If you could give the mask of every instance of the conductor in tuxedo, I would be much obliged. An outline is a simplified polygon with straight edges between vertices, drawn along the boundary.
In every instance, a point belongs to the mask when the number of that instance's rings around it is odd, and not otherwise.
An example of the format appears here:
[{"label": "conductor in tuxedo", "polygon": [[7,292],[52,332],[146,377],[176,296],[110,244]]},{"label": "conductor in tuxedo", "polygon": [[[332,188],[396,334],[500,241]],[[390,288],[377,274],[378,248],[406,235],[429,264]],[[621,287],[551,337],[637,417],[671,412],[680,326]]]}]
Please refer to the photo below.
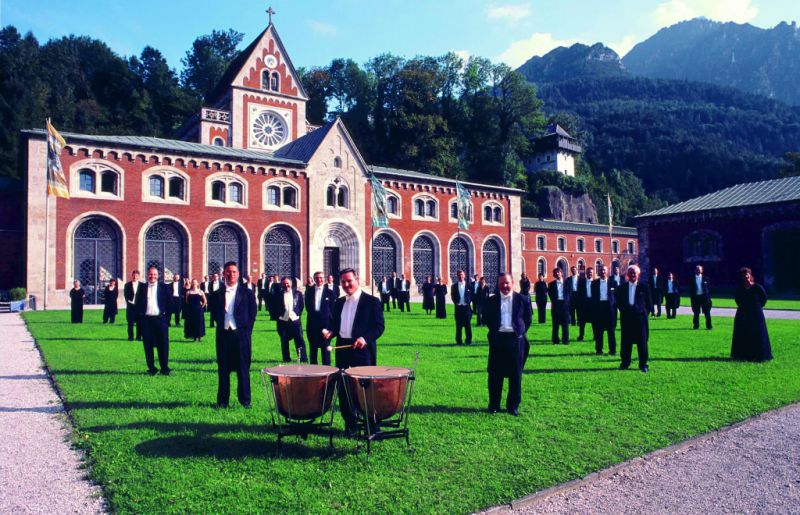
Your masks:
[{"label": "conductor in tuxedo", "polygon": [[616,355],[616,338],[617,314],[615,294],[616,283],[608,278],[607,269],[604,265],[600,265],[598,273],[599,278],[591,282],[592,293],[591,298],[592,306],[592,324],[596,355],[602,355],[604,345],[604,334],[607,334],[609,355]]},{"label": "conductor in tuxedo", "polygon": [[404,274],[401,274],[401,277],[395,280],[395,288],[397,292],[398,301],[401,312],[405,311],[410,312],[410,281],[406,279]]},{"label": "conductor in tuxedo", "polygon": [[590,267],[585,270],[585,277],[579,279],[578,283],[577,302],[577,311],[579,331],[578,341],[583,341],[584,339],[586,325],[592,322],[592,311],[593,306],[591,285],[594,278],[594,269]]},{"label": "conductor in tuxedo", "polygon": [[[552,334],[552,343],[555,345],[560,344],[569,345],[570,305],[571,288],[563,278],[561,269],[557,267],[553,269],[554,280],[548,284],[548,294],[551,306]],[[561,333],[561,339],[559,342],[559,328]]]},{"label": "conductor in tuxedo", "polygon": [[665,302],[666,312],[666,319],[672,319],[676,318],[676,311],[680,304],[680,288],[672,272],[669,272],[664,283]]},{"label": "conductor in tuxedo", "polygon": [[649,285],[653,302],[653,309],[651,313],[651,317],[661,317],[662,304],[664,299],[664,289],[663,278],[659,273],[658,267],[653,267],[649,281]]},{"label": "conductor in tuxedo", "polygon": [[332,290],[326,286],[323,272],[316,272],[313,277],[314,285],[308,289],[305,297],[305,306],[307,315],[306,328],[306,334],[309,342],[310,358],[310,364],[317,364],[317,350],[321,355],[322,365],[331,365],[330,352],[327,348],[327,343],[322,335],[322,330],[331,328],[333,306],[337,298]]},{"label": "conductor in tuxedo", "polygon": [[170,301],[169,310],[174,317],[175,327],[181,327],[181,318],[183,299],[184,298],[183,283],[179,274],[174,274],[172,283],[169,285],[170,293]]},{"label": "conductor in tuxedo", "polygon": [[383,309],[384,305],[387,313],[391,310],[391,306],[390,302],[392,294],[393,286],[392,287],[393,281],[389,281],[386,276],[382,276],[382,280],[379,284],[379,289],[380,301]]},{"label": "conductor in tuxedo", "polygon": [[282,357],[284,362],[291,362],[292,358],[289,348],[289,340],[293,341],[301,363],[308,363],[300,316],[304,308],[303,295],[292,287],[292,280],[288,277],[284,277],[281,282],[283,292],[276,304],[276,312],[278,313],[277,330],[281,343]]},{"label": "conductor in tuxedo", "polygon": [[216,323],[216,352],[218,372],[217,408],[228,408],[230,393],[230,372],[237,372],[237,396],[239,401],[245,408],[249,408],[251,403],[250,380],[250,371],[252,348],[252,332],[257,312],[255,297],[250,290],[240,285],[238,266],[236,262],[226,262],[223,269],[224,285],[214,293],[214,298],[212,315]]},{"label": "conductor in tuxedo", "polygon": [[695,276],[688,286],[691,293],[690,298],[693,315],[693,329],[699,329],[699,318],[701,311],[705,317],[706,329],[711,330],[712,326],[710,310],[712,305],[710,293],[710,286],[708,278],[704,274],[704,270],[701,265],[697,265],[695,269]]},{"label": "conductor in tuxedo", "polygon": [[455,308],[456,336],[456,345],[462,345],[462,328],[466,334],[466,345],[471,345],[472,341],[471,319],[472,313],[470,306],[473,300],[473,292],[466,280],[466,273],[462,270],[457,270],[457,282],[451,286],[451,299]]},{"label": "conductor in tuxedo", "polygon": [[[340,271],[340,285],[346,296],[336,299],[334,304],[330,329],[322,329],[322,336],[329,341],[336,336],[336,346],[345,348],[337,348],[335,352],[335,365],[340,369],[358,366],[376,366],[377,340],[384,332],[384,318],[380,302],[377,298],[364,292],[360,288],[358,275],[351,267]],[[340,375],[339,392],[339,402],[347,433],[352,434],[356,428],[355,408],[349,404],[343,375]]]},{"label": "conductor in tuxedo", "polygon": [[131,271],[131,281],[124,284],[123,291],[123,295],[126,302],[126,316],[128,337],[129,342],[134,340],[134,326],[135,328],[135,340],[141,340],[141,329],[140,316],[135,304],[136,296],[139,288],[143,286],[139,279],[141,273],[137,270]]},{"label": "conductor in tuxedo", "polygon": [[509,383],[505,409],[514,416],[519,416],[519,407],[521,399],[521,380],[526,351],[526,333],[532,321],[532,313],[529,297],[513,291],[513,279],[511,274],[501,273],[498,277],[498,293],[489,298],[484,307],[484,319],[488,329],[489,350],[488,365],[489,414],[499,412],[504,377],[508,377]]},{"label": "conductor in tuxedo", "polygon": [[138,288],[135,299],[136,310],[140,318],[144,350],[149,375],[154,375],[159,372],[154,363],[154,349],[157,349],[161,375],[170,375],[170,369],[168,364],[169,350],[169,336],[168,332],[169,318],[170,287],[163,283],[159,282],[159,270],[155,267],[150,267],[147,272],[148,283]]},{"label": "conductor in tuxedo", "polygon": [[624,370],[629,368],[631,361],[632,347],[634,343],[638,346],[639,369],[643,372],[649,372],[648,363],[649,315],[652,309],[652,299],[649,287],[646,283],[639,281],[640,271],[638,265],[630,265],[627,270],[627,282],[619,286],[616,290],[616,303],[619,310],[621,331],[621,346],[620,350],[621,360],[620,369]]},{"label": "conductor in tuxedo", "polygon": [[538,279],[534,285],[534,292],[538,319],[538,323],[542,324],[546,323],[546,307],[548,295],[548,286],[544,274],[538,274]]}]

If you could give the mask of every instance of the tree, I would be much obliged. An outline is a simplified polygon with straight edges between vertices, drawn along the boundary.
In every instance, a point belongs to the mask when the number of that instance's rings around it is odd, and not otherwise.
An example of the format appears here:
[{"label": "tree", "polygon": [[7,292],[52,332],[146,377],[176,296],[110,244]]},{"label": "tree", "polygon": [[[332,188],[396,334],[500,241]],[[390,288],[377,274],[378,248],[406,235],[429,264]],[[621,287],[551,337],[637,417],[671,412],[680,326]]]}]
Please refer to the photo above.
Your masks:
[{"label": "tree", "polygon": [[306,104],[306,118],[313,124],[321,124],[326,121],[329,95],[329,85],[331,81],[330,75],[327,68],[321,67],[315,67],[309,70],[302,68],[298,69],[298,73],[302,84],[309,98]]},{"label": "tree", "polygon": [[184,69],[181,74],[181,83],[193,96],[199,102],[206,98],[218,84],[230,64],[238,54],[237,47],[241,42],[244,34],[232,29],[224,31],[213,30],[211,34],[198,37],[193,43],[182,62]]},{"label": "tree", "polygon": [[784,167],[782,167],[779,173],[779,177],[785,177],[796,176],[800,175],[800,152],[787,152],[784,156],[786,163]]},{"label": "tree", "polygon": [[139,87],[152,105],[152,124],[156,127],[159,134],[168,135],[177,129],[193,109],[193,100],[181,87],[176,72],[170,68],[160,51],[147,45],[143,50],[139,58],[131,57],[128,63],[132,72],[136,77]]}]

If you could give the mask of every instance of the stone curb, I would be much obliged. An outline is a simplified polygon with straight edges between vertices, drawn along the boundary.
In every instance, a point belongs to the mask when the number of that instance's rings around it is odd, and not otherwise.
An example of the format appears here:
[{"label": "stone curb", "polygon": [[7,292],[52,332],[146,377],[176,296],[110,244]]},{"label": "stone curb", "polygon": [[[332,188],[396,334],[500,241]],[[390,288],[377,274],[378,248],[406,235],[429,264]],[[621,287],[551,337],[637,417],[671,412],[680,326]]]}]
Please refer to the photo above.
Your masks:
[{"label": "stone curb", "polygon": [[669,446],[587,475],[534,493],[512,501],[507,504],[502,504],[483,510],[477,513],[492,515],[504,513],[508,510],[516,510],[533,505],[551,496],[573,490],[587,483],[610,477],[621,471],[648,461],[659,459],[678,452],[690,449],[756,420],[793,409],[800,408],[800,402],[795,402],[770,411],[764,412],[743,420]]}]

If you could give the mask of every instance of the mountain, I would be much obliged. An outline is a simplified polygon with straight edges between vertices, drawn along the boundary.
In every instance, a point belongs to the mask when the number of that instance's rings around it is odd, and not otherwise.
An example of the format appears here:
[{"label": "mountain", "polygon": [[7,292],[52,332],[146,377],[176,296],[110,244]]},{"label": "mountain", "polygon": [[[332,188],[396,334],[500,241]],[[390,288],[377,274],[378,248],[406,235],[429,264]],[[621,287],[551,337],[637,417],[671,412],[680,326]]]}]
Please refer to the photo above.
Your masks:
[{"label": "mountain", "polygon": [[733,88],[683,80],[653,79],[633,76],[611,50],[601,46],[574,45],[568,48],[559,48],[539,58],[530,59],[519,71],[535,84],[547,115],[573,120],[570,130],[576,133],[584,147],[584,158],[596,169],[608,171],[613,169],[630,170],[641,180],[647,192],[669,201],[683,200],[737,183],[774,178],[782,165],[785,153],[800,150],[800,109],[762,96],[744,93]]},{"label": "mountain", "polygon": [[651,37],[635,46],[621,61],[631,74],[645,77],[699,81],[734,87],[743,91],[762,95],[794,105],[800,104],[800,30],[795,22],[789,23],[783,22],[770,29],[762,29],[749,24],[723,23],[697,18],[662,29]]}]

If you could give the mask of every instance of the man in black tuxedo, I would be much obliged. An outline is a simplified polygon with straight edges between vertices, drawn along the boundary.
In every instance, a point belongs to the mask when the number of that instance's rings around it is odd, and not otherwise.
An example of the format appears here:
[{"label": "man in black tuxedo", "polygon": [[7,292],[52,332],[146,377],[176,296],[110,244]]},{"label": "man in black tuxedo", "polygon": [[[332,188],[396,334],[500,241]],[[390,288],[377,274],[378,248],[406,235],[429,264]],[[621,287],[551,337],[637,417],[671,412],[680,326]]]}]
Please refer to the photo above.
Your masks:
[{"label": "man in black tuxedo", "polygon": [[569,312],[569,323],[572,325],[577,325],[578,319],[577,314],[578,306],[580,302],[579,287],[580,276],[579,275],[576,267],[574,265],[569,269],[571,274],[566,283],[570,291],[569,296],[568,308]]},{"label": "man in black tuxedo", "polygon": [[710,293],[710,285],[708,279],[704,274],[704,270],[701,265],[697,265],[695,269],[695,275],[689,286],[691,294],[690,297],[693,314],[693,329],[699,329],[699,317],[701,310],[705,318],[706,329],[712,329],[711,315],[710,312],[712,305]]},{"label": "man in black tuxedo", "polygon": [[267,309],[270,315],[270,320],[276,321],[278,317],[278,308],[279,298],[282,293],[282,286],[278,274],[273,274],[268,293],[267,305]]},{"label": "man in black tuxedo", "polygon": [[498,277],[498,293],[490,297],[484,307],[484,317],[488,330],[489,349],[488,364],[489,413],[499,412],[504,377],[510,378],[506,404],[507,411],[514,416],[519,416],[518,410],[521,399],[521,383],[522,371],[527,352],[526,347],[526,334],[532,320],[530,298],[513,291],[513,279],[511,274],[501,273]]},{"label": "man in black tuxedo", "polygon": [[594,278],[594,268],[587,268],[585,272],[585,277],[579,279],[578,294],[577,311],[579,331],[578,341],[583,341],[585,334],[585,328],[587,324],[591,324],[592,320],[592,294],[591,285]]},{"label": "man in black tuxedo", "polygon": [[476,319],[476,326],[480,326],[485,325],[485,321],[483,319],[484,306],[490,295],[488,286],[486,285],[486,281],[484,277],[481,277],[478,282],[478,287],[474,290],[473,297],[473,305],[475,309]]},{"label": "man in black tuxedo", "polygon": [[620,351],[621,359],[620,369],[624,370],[629,368],[631,361],[632,347],[635,342],[638,350],[639,368],[642,372],[648,372],[648,350],[649,328],[648,316],[652,309],[652,299],[648,285],[644,282],[639,282],[640,270],[637,265],[629,265],[627,272],[627,282],[616,289],[616,303],[620,313],[621,339],[621,347]]},{"label": "man in black tuxedo", "polygon": [[144,285],[139,281],[140,273],[137,269],[131,272],[131,281],[124,284],[123,295],[126,302],[126,316],[128,336],[129,341],[134,341],[134,326],[135,328],[135,340],[141,340],[141,328],[140,315],[136,307],[135,301],[137,292]]},{"label": "man in black tuxedo", "polygon": [[410,312],[410,282],[406,279],[403,273],[400,278],[395,281],[395,288],[397,292],[399,305],[401,312],[407,311]]},{"label": "man in black tuxedo", "polygon": [[664,284],[666,315],[667,320],[676,318],[676,314],[677,308],[680,304],[680,289],[678,283],[674,278],[674,274],[671,272],[667,274],[667,278]]},{"label": "man in black tuxedo", "polygon": [[[555,346],[560,343],[567,345],[569,344],[569,335],[570,315],[569,311],[571,292],[571,288],[567,282],[563,280],[561,269],[556,266],[553,271],[554,280],[549,283],[548,288],[548,294],[551,306],[552,334],[552,342]],[[559,328],[561,332],[561,339],[559,342]]]},{"label": "man in black tuxedo", "polygon": [[455,307],[456,337],[456,345],[462,345],[462,328],[466,333],[466,345],[471,345],[472,341],[472,337],[471,322],[472,312],[470,308],[473,292],[466,280],[466,276],[464,270],[457,270],[457,282],[451,286],[451,300]]},{"label": "man in black tuxedo", "polygon": [[614,264],[612,267],[612,273],[610,277],[609,276],[609,281],[613,283],[615,289],[624,283],[624,279],[620,273],[620,269],[618,265]]},{"label": "man in black tuxedo", "polygon": [[616,287],[613,281],[609,280],[606,267],[600,264],[599,271],[599,278],[591,282],[592,325],[596,354],[602,355],[604,334],[607,334],[609,352],[612,356],[616,354],[616,338],[615,334],[617,322],[617,315],[615,293]]},{"label": "man in black tuxedo", "polygon": [[[469,286],[472,291],[472,306],[471,306],[473,313],[477,313],[478,307],[477,303],[480,300],[476,297],[479,291],[480,283],[480,278],[478,274],[475,274],[472,279],[469,283]],[[488,297],[488,285],[484,282],[483,286],[487,286],[487,299]]]},{"label": "man in black tuxedo", "polygon": [[518,292],[522,295],[528,297],[529,301],[530,301],[531,282],[528,278],[527,274],[522,271],[519,286],[520,291]]},{"label": "man in black tuxedo", "polygon": [[283,292],[276,304],[276,310],[278,314],[277,325],[277,332],[280,338],[283,362],[293,361],[289,348],[289,340],[293,340],[301,363],[307,363],[306,348],[302,328],[301,317],[304,307],[303,295],[293,288],[291,279],[285,276],[282,280]]},{"label": "man in black tuxedo", "polygon": [[534,286],[535,301],[537,306],[538,322],[540,324],[546,323],[546,307],[548,295],[548,286],[544,274],[538,274],[538,279]]},{"label": "man in black tuxedo", "polygon": [[172,282],[169,286],[170,295],[169,312],[174,318],[174,323],[176,327],[181,327],[181,316],[183,300],[183,286],[180,274],[174,274],[173,277]]},{"label": "man in black tuxedo", "polygon": [[314,285],[308,289],[305,298],[305,306],[307,315],[306,328],[306,334],[309,342],[310,352],[310,364],[317,364],[317,349],[320,353],[322,365],[331,365],[330,352],[327,348],[328,344],[322,335],[323,329],[331,329],[333,307],[336,300],[333,290],[328,288],[324,281],[323,272],[316,272],[313,277]]},{"label": "man in black tuxedo", "polygon": [[663,302],[664,292],[663,278],[660,276],[658,268],[653,267],[651,276],[648,282],[653,302],[653,309],[651,313],[651,317],[661,317],[661,306]]},{"label": "man in black tuxedo", "polygon": [[338,299],[340,295],[340,290],[339,285],[335,283],[334,276],[329,274],[327,278],[326,288],[333,292],[333,298]]},{"label": "man in black tuxedo", "polygon": [[258,311],[261,311],[264,303],[267,303],[267,293],[269,286],[269,282],[266,273],[262,273],[257,283],[257,289]]},{"label": "man in black tuxedo", "polygon": [[217,408],[228,408],[230,393],[230,373],[235,371],[237,375],[237,397],[241,405],[249,409],[251,401],[250,380],[250,371],[252,351],[252,332],[257,313],[257,307],[254,295],[239,283],[239,270],[236,262],[226,262],[223,269],[224,285],[213,294],[215,298],[213,316],[216,321],[216,353],[218,369]]},{"label": "man in black tuxedo", "polygon": [[381,281],[378,286],[379,288],[379,293],[382,309],[385,307],[386,312],[390,312],[391,308],[391,303],[390,303],[392,292],[393,287],[389,280],[388,280],[386,276],[383,276]]},{"label": "man in black tuxedo", "polygon": [[148,282],[137,289],[135,300],[136,310],[140,318],[145,356],[149,375],[154,375],[159,372],[154,363],[154,348],[158,350],[158,357],[162,375],[170,375],[170,369],[168,364],[169,350],[169,314],[170,290],[169,286],[158,281],[160,273],[156,267],[150,267],[147,272]]},{"label": "man in black tuxedo", "polygon": [[214,304],[216,297],[215,292],[219,291],[222,287],[218,273],[213,273],[208,284],[207,301],[207,311],[212,314],[209,318],[210,318],[210,328],[215,328],[215,322],[213,314],[214,310]]},{"label": "man in black tuxedo", "polygon": [[[364,292],[360,289],[358,276],[353,269],[348,268],[340,271],[340,284],[346,295],[335,300],[330,329],[322,329],[322,336],[329,341],[334,337],[338,338],[335,346],[347,348],[337,348],[335,354],[335,365],[341,370],[354,366],[375,366],[377,362],[377,340],[384,332],[384,317],[380,302],[377,298]],[[344,419],[347,433],[354,434],[356,427],[355,407],[349,404],[344,376],[340,374],[339,391],[339,400],[341,412]]]},{"label": "man in black tuxedo", "polygon": [[390,280],[390,294],[392,302],[392,308],[397,309],[399,279],[397,275],[396,271],[393,271]]}]

